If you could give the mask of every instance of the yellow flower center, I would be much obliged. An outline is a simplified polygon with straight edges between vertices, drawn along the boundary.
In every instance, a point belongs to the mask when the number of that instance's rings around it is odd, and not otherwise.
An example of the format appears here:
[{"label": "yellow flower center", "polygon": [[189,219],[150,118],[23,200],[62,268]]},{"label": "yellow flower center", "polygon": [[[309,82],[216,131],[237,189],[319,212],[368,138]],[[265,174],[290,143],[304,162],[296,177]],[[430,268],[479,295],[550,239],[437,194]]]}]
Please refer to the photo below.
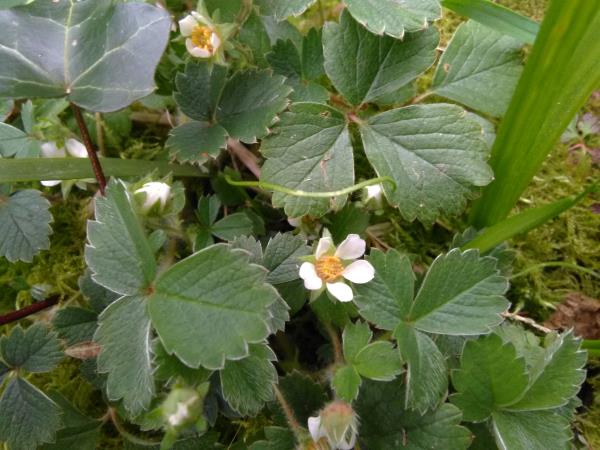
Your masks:
[{"label": "yellow flower center", "polygon": [[344,267],[339,257],[333,256],[323,256],[316,261],[315,265],[316,273],[323,281],[328,282],[332,282],[339,278],[344,271]]},{"label": "yellow flower center", "polygon": [[198,25],[193,29],[191,37],[192,42],[196,48],[197,47],[207,50],[212,53],[214,50],[213,46],[211,42],[211,38],[213,33],[212,29],[206,26]]}]

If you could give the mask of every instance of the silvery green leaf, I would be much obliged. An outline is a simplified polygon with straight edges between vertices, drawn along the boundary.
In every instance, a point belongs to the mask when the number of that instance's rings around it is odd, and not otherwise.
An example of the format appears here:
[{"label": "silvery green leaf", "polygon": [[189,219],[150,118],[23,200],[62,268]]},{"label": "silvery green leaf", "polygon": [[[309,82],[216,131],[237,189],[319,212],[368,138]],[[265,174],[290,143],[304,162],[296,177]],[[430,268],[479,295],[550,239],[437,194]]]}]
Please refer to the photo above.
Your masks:
[{"label": "silvery green leaf", "polygon": [[226,148],[227,131],[221,126],[217,124],[212,125],[206,122],[202,122],[192,121],[172,129],[165,145],[170,150],[170,154],[180,162],[192,162],[202,164],[212,158],[213,159],[217,157],[222,149]]},{"label": "silvery green leaf", "polygon": [[120,297],[120,295],[115,293],[96,283],[92,278],[91,272],[88,267],[80,278],[78,284],[82,294],[89,302],[93,310],[98,314],[102,312],[105,308]]},{"label": "silvery green leaf", "polygon": [[41,250],[47,250],[50,246],[49,236],[52,231],[50,225],[52,217],[49,211],[50,204],[38,190],[23,190],[15,193],[7,198],[0,196],[0,256],[4,256],[11,262],[20,261],[31,262],[36,254]]},{"label": "silvery green leaf", "polygon": [[493,423],[492,427],[498,448],[509,450],[567,450],[573,448],[569,442],[572,438],[572,433],[569,424],[569,420],[554,411],[517,412],[499,411],[492,413]]},{"label": "silvery green leaf", "polygon": [[442,56],[435,72],[432,89],[437,94],[463,104],[471,108],[496,117],[502,116],[506,110],[523,69],[521,50],[522,44],[517,40],[489,28],[477,22],[471,20],[460,25]]},{"label": "silvery green leaf", "polygon": [[274,16],[278,21],[282,21],[291,16],[297,16],[303,13],[312,4],[317,0],[287,0],[283,1],[279,0],[256,0],[255,3],[259,8],[261,14],[267,16]]},{"label": "silvery green leaf", "polygon": [[51,97],[68,96],[69,100],[86,109],[103,112],[118,110],[154,91],[154,71],[167,44],[171,22],[168,14],[162,9],[144,3],[116,3],[109,0],[91,0],[77,1],[70,0],[57,2],[38,1],[26,6],[0,11],[0,97]]},{"label": "silvery green leaf", "polygon": [[9,335],[5,336],[0,339],[0,351],[3,361],[12,368],[21,369],[28,372],[37,373],[49,372],[55,369],[64,356],[58,339],[56,333],[52,332],[43,324],[37,323],[24,330],[19,326],[12,329]]},{"label": "silvery green leaf", "polygon": [[[354,169],[353,154],[350,136],[343,114],[337,110],[328,106],[314,103],[299,103],[291,105],[289,112],[282,114],[280,123],[274,128],[273,133],[263,141],[261,151],[267,159],[262,170],[262,181],[281,185],[291,189],[312,192],[332,191],[351,186],[354,182]],[[286,214],[290,217],[297,217],[305,215],[322,216],[331,208],[340,208],[345,203],[346,195],[330,199],[310,198],[287,195],[276,191],[273,195],[273,204],[277,207],[284,207]]]},{"label": "silvery green leaf", "polygon": [[95,331],[97,326],[97,313],[91,310],[78,307],[72,307],[70,306],[59,309],[53,318],[52,323],[54,330],[58,333],[61,338],[65,340],[68,345],[72,345],[92,340]]},{"label": "silvery green leaf", "polygon": [[[322,386],[316,382],[309,376],[298,371],[294,370],[289,374],[281,378],[278,386],[293,412],[298,421],[303,424],[307,422],[308,418],[315,415],[316,412],[324,406],[327,401],[328,396]],[[275,423],[281,426],[288,426],[285,414],[278,403],[273,403],[272,407],[274,414],[274,419]]]},{"label": "silvery green leaf", "polygon": [[0,157],[10,157],[14,156],[19,157],[32,157],[39,156],[40,150],[40,143],[26,134],[26,133],[8,124],[0,123]]},{"label": "silvery green leaf", "polygon": [[218,105],[224,88],[227,81],[227,67],[216,64],[210,64],[206,62],[199,62],[191,61],[186,64],[184,71],[176,74],[175,81],[177,90],[174,94],[174,99],[184,114],[197,121],[206,122],[216,121]]},{"label": "silvery green leaf", "polygon": [[14,101],[11,99],[0,99],[0,122],[4,122],[9,116],[13,110],[14,106]]},{"label": "silvery green leaf", "polygon": [[301,262],[299,258],[310,254],[310,249],[307,245],[306,240],[299,236],[295,236],[290,233],[278,233],[270,239],[265,249],[264,254],[263,265],[270,271],[267,277],[267,281],[272,284],[280,284],[295,280],[299,278],[299,269]]}]

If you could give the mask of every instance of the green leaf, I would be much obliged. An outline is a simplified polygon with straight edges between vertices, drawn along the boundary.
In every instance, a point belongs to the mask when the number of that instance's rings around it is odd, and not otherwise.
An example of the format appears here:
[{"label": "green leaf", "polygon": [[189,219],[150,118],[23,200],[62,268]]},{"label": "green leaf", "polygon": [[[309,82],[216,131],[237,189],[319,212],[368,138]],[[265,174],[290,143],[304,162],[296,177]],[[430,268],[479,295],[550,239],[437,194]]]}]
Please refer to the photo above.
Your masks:
[{"label": "green leaf", "polygon": [[227,79],[227,67],[216,64],[211,64],[204,62],[199,62],[192,61],[185,65],[184,71],[177,74],[175,78],[175,82],[177,90],[174,94],[174,99],[184,114],[197,121],[206,122],[212,122],[216,120],[218,107]]},{"label": "green leaf", "polygon": [[40,143],[36,140],[30,137],[25,133],[19,129],[4,123],[0,123],[0,156],[5,158],[14,156],[18,157],[27,156],[34,157],[39,155],[40,151]]},{"label": "green leaf", "polygon": [[509,450],[546,450],[551,449],[566,450],[572,447],[568,444],[571,438],[568,420],[552,411],[524,412],[513,413],[512,412],[493,412],[493,431],[499,448]]},{"label": "green leaf", "polygon": [[393,192],[388,184],[384,184],[384,191],[391,204],[398,206],[403,217],[409,220],[417,218],[422,222],[431,223],[442,214],[457,214],[465,208],[467,199],[472,197],[472,186],[484,186],[492,180],[492,172],[486,162],[488,151],[482,136],[482,128],[478,123],[465,117],[465,111],[458,106],[445,104],[416,105],[384,112],[374,116],[360,125],[366,155],[379,176],[389,176],[395,181],[397,189]]},{"label": "green leaf", "polygon": [[49,372],[53,370],[63,358],[63,354],[60,343],[55,332],[51,332],[45,325],[37,323],[24,330],[19,326],[12,329],[10,335],[0,338],[0,352],[5,363],[12,368],[19,369],[34,373],[40,373]]},{"label": "green leaf", "polygon": [[527,17],[522,15],[500,4],[494,3],[488,0],[442,0],[442,5],[447,8],[463,16],[468,17],[494,30],[519,40],[524,43],[533,44],[539,30],[539,24]]},{"label": "green leaf", "polygon": [[259,8],[262,15],[271,16],[275,16],[276,20],[282,21],[291,16],[297,16],[303,13],[312,4],[317,0],[288,0],[284,1],[276,0],[255,0],[255,3]]},{"label": "green leaf", "polygon": [[365,233],[370,221],[371,216],[364,208],[356,206],[354,203],[347,203],[341,210],[333,214],[327,227],[330,232],[335,243],[338,244],[342,242],[349,234],[357,234],[365,238]]},{"label": "green leaf", "polygon": [[[106,112],[118,110],[151,93],[154,89],[154,71],[167,44],[171,22],[168,14],[163,10],[150,5],[137,3],[116,4],[108,0],[75,1],[61,2],[51,6],[38,2],[22,7],[0,12],[0,97],[52,97],[65,96],[80,107],[94,111]],[[42,43],[39,36],[45,36]]]},{"label": "green leaf", "polygon": [[378,381],[392,381],[402,370],[402,364],[397,350],[393,347],[392,343],[385,341],[378,341],[365,346],[355,357],[352,363],[354,367],[362,377]]},{"label": "green leaf", "polygon": [[256,415],[263,407],[265,403],[273,400],[273,386],[277,381],[277,371],[271,362],[277,359],[272,350],[265,344],[251,344],[249,348],[249,356],[243,359],[234,361],[226,361],[223,369],[219,373],[223,395],[225,399],[233,409],[242,415]]},{"label": "green leaf", "polygon": [[166,147],[170,149],[170,155],[180,162],[193,162],[202,164],[212,158],[216,158],[222,149],[226,148],[227,131],[221,126],[217,124],[210,124],[206,122],[198,122],[194,121],[182,125],[170,131],[169,136],[166,142]]},{"label": "green leaf", "polygon": [[372,32],[379,35],[384,34],[400,39],[404,38],[404,33],[421,30],[428,27],[428,23],[441,18],[441,8],[438,0],[345,0],[346,5],[353,17]]},{"label": "green leaf", "polygon": [[106,390],[109,400],[114,401],[122,399],[127,410],[134,415],[139,413],[148,408],[155,393],[150,340],[150,321],[146,309],[147,298],[142,296],[125,296],[113,303],[100,315],[98,327],[94,339],[103,348],[98,358],[98,373],[108,373]]},{"label": "green leaf", "polygon": [[[267,159],[262,168],[262,181],[282,185],[288,188],[311,192],[330,191],[344,188],[354,184],[354,164],[350,137],[343,114],[328,106],[312,103],[299,103],[291,106],[290,111],[282,114],[281,121],[275,128],[272,134],[262,142],[261,152]],[[284,207],[286,214],[290,217],[298,217],[308,214],[315,216],[323,216],[332,206],[335,210],[345,204],[345,197],[330,199],[324,199],[297,197],[275,192],[273,196],[273,206]]]},{"label": "green leaf", "polygon": [[14,106],[14,101],[11,99],[0,99],[0,122],[3,122],[9,117],[13,110]]},{"label": "green leaf", "polygon": [[269,270],[266,280],[272,284],[279,284],[288,282],[299,279],[299,269],[301,261],[301,257],[310,254],[311,250],[307,245],[306,240],[300,236],[295,236],[290,233],[278,233],[270,239],[265,249],[264,256],[262,264]]},{"label": "green leaf", "polygon": [[335,374],[332,380],[332,387],[334,388],[336,396],[350,403],[358,396],[361,383],[361,377],[355,368],[349,364],[345,366],[342,366],[336,369]]},{"label": "green leaf", "polygon": [[41,250],[47,250],[50,246],[49,236],[52,230],[49,224],[53,221],[49,210],[50,204],[38,190],[21,190],[6,198],[0,197],[0,256],[4,256],[11,262],[20,261],[31,262],[36,254]]},{"label": "green leaf", "polygon": [[401,323],[394,331],[394,337],[397,341],[401,357],[407,365],[405,408],[418,411],[422,413],[437,406],[445,396],[448,388],[447,367],[444,357],[430,337]]},{"label": "green leaf", "polygon": [[529,380],[526,370],[525,361],[517,355],[515,348],[512,344],[503,342],[499,336],[494,334],[466,342],[461,359],[460,369],[452,372],[452,383],[457,392],[451,396],[451,401],[463,411],[464,419],[468,421],[481,421],[486,419],[496,410],[513,403],[521,397],[526,390]]},{"label": "green leaf", "polygon": [[176,355],[184,364],[195,368],[201,366],[210,369],[223,369],[226,360],[235,360],[248,356],[248,344],[262,342],[269,334],[270,306],[279,298],[276,290],[263,282],[267,272],[258,266],[248,264],[249,254],[239,250],[232,250],[221,243],[204,249],[177,263],[160,276],[155,285],[155,290],[149,300],[149,311],[152,322],[167,352]]},{"label": "green leaf", "polygon": [[53,328],[58,333],[60,337],[66,341],[68,345],[72,345],[92,340],[95,331],[97,326],[97,313],[88,309],[76,307],[66,307],[58,310],[52,321]]},{"label": "green leaf", "polygon": [[510,405],[508,409],[518,411],[529,410],[552,409],[565,405],[572,398],[576,395],[585,379],[586,373],[583,369],[587,359],[585,351],[581,350],[581,340],[574,337],[572,331],[560,335],[554,334],[547,335],[545,341],[546,347],[543,359],[534,367],[530,371],[532,376],[529,387],[521,399],[517,403]]},{"label": "green leaf", "polygon": [[491,164],[494,170],[495,180],[476,203],[471,215],[471,223],[480,228],[495,224],[507,216],[543,163],[576,113],[600,83],[600,75],[596,63],[600,58],[600,42],[595,33],[600,27],[600,8],[585,0],[576,0],[567,2],[552,2],[546,12],[543,23],[523,73],[501,125],[492,152]]},{"label": "green leaf", "polygon": [[7,365],[1,360],[0,361],[0,385],[2,384],[6,375],[11,372],[11,368]]},{"label": "green leaf", "polygon": [[[309,376],[295,370],[279,380],[279,388],[294,414],[299,423],[305,424],[310,416],[314,416],[316,412],[322,408],[326,402],[328,397],[321,385],[312,380]],[[275,403],[271,405],[274,411],[274,421],[279,425],[284,426],[288,426],[287,420],[279,404]]]},{"label": "green leaf", "polygon": [[349,362],[353,362],[356,357],[361,350],[368,345],[372,337],[372,333],[369,326],[366,322],[357,321],[356,323],[349,323],[344,329],[342,336],[342,342],[344,358]]},{"label": "green leaf", "polygon": [[196,385],[208,380],[212,372],[202,368],[196,369],[190,368],[184,364],[174,355],[169,355],[161,344],[157,342],[154,348],[154,362],[157,367],[154,373],[157,380],[170,381],[180,377],[187,383],[191,385]]},{"label": "green leaf", "polygon": [[36,448],[41,444],[54,441],[56,433],[62,426],[60,408],[42,392],[25,380],[20,378],[14,378],[8,384],[0,400],[0,441],[6,442],[11,450],[30,450]]},{"label": "green leaf", "polygon": [[291,450],[295,448],[296,443],[296,439],[292,431],[287,428],[277,427],[265,427],[264,430],[265,436],[269,441],[258,441],[252,444],[249,448],[251,450]]},{"label": "green leaf", "polygon": [[87,264],[92,271],[94,281],[122,295],[135,295],[147,288],[154,280],[156,273],[156,264],[154,254],[133,208],[132,199],[123,181],[112,180],[107,187],[106,197],[100,197],[95,200],[95,221],[89,221],[87,231],[89,243],[85,249],[85,257]]},{"label": "green leaf", "polygon": [[449,450],[465,450],[469,445],[471,441],[470,431],[460,425],[461,415],[459,410],[451,404],[444,404],[439,408],[423,414],[403,408],[404,400],[404,389],[400,380],[386,383],[369,381],[364,383],[359,397],[356,403],[356,410],[361,420],[359,440],[361,447],[373,450],[401,449],[418,450],[440,449]]},{"label": "green leaf", "polygon": [[238,212],[226,216],[212,225],[211,230],[212,234],[223,240],[230,241],[234,240],[237,236],[250,235],[253,231],[253,222],[248,216],[248,215],[242,212]]},{"label": "green leaf", "polygon": [[264,24],[261,18],[254,10],[248,17],[240,29],[238,38],[241,43],[247,45],[252,52],[255,61],[258,66],[262,68],[267,65],[265,56],[271,51],[271,42]]},{"label": "green leaf", "polygon": [[433,27],[422,32],[409,34],[400,40],[385,36],[381,37],[372,34],[357,23],[348,12],[343,12],[339,24],[330,22],[324,27],[323,36],[325,67],[327,74],[339,92],[354,105],[369,102],[396,91],[427,70],[435,61],[439,36],[437,30]]},{"label": "green leaf", "polygon": [[90,270],[86,269],[84,273],[79,279],[78,283],[80,290],[84,297],[86,297],[94,311],[99,314],[109,305],[121,297],[119,295],[107,289],[93,281]]},{"label": "green leaf", "polygon": [[461,103],[474,109],[496,117],[502,116],[505,112],[522,71],[521,45],[517,40],[504,35],[474,21],[470,21],[460,25],[442,56],[435,72],[432,87],[433,91],[439,95]]}]

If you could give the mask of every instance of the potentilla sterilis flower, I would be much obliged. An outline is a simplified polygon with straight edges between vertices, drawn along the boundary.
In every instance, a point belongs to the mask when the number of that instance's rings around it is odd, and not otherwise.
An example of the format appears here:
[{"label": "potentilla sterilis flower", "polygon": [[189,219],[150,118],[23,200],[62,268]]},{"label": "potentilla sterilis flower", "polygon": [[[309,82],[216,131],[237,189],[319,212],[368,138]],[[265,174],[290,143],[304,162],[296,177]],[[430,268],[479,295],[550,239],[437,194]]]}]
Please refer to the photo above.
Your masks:
[{"label": "potentilla sterilis flower", "polygon": [[188,51],[192,56],[200,58],[210,58],[216,55],[222,45],[222,40],[216,27],[214,26],[209,18],[195,11],[178,22],[182,36],[186,38],[186,47]]},{"label": "potentilla sterilis flower", "polygon": [[353,290],[345,281],[360,284],[367,283],[374,278],[375,271],[372,265],[367,261],[357,259],[364,255],[366,247],[365,241],[355,234],[350,234],[336,249],[330,237],[324,237],[319,240],[315,254],[311,261],[304,262],[300,268],[299,275],[304,281],[305,287],[312,291],[321,291],[325,289],[334,297],[342,302],[350,302],[353,298]]}]

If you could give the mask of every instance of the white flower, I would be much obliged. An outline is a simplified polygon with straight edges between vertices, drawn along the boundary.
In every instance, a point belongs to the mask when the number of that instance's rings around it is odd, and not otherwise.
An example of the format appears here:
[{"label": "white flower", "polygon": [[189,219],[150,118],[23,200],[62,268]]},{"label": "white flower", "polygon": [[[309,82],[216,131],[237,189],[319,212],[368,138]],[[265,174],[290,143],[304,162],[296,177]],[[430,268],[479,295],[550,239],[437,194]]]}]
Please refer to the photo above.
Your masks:
[{"label": "white flower", "polygon": [[317,291],[322,290],[324,284],[330,294],[342,302],[350,302],[353,298],[353,290],[344,280],[359,284],[367,283],[373,279],[375,271],[372,265],[364,260],[355,260],[363,256],[366,248],[366,242],[355,234],[349,234],[336,250],[331,237],[324,237],[319,240],[314,257],[314,262],[305,262],[300,266],[299,276],[303,279],[306,289]]},{"label": "white flower", "polygon": [[[66,152],[64,148],[59,148],[55,142],[46,142],[41,145],[41,156],[45,158],[63,158],[67,156],[67,151],[70,156],[81,158],[87,158],[87,151],[84,145],[76,139],[71,138],[66,141],[65,145],[67,149]],[[45,180],[40,182],[43,186],[50,187],[55,186],[61,183],[61,180]]]},{"label": "white flower", "polygon": [[366,202],[370,201],[371,200],[380,201],[382,195],[383,189],[380,183],[375,185],[367,186],[366,189]]},{"label": "white flower", "polygon": [[186,38],[186,47],[188,51],[192,56],[200,58],[209,58],[215,55],[221,47],[221,39],[216,28],[208,18],[195,11],[183,19],[179,21],[179,26],[182,36]]},{"label": "white flower", "polygon": [[332,449],[343,450],[352,450],[356,444],[358,424],[357,416],[350,405],[341,401],[334,401],[328,405],[315,417],[309,417],[308,422],[308,428],[314,442],[317,443],[324,438]]},{"label": "white flower", "polygon": [[142,188],[136,190],[135,194],[141,193],[145,193],[145,199],[141,208],[143,212],[147,212],[159,201],[161,211],[165,207],[170,196],[171,188],[168,184],[161,182],[149,182],[144,184]]}]

